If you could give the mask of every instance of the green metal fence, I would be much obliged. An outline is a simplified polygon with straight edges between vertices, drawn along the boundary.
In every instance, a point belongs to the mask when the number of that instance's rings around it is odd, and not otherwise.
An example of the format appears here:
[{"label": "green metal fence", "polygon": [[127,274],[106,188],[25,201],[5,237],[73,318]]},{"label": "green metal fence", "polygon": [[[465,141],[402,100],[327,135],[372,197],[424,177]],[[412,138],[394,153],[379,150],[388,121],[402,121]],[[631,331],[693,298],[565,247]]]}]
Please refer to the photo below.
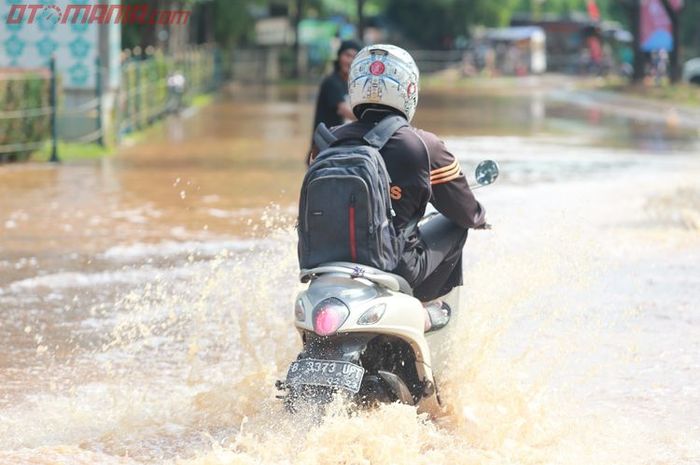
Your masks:
[{"label": "green metal fence", "polygon": [[31,152],[41,148],[50,141],[53,127],[55,107],[52,103],[52,93],[51,89],[55,87],[55,75],[47,69],[35,70],[6,72],[0,75],[0,162],[10,160],[21,160],[27,158]]},{"label": "green metal fence", "polygon": [[[103,77],[106,71],[97,61],[96,88],[94,97],[73,106],[66,106],[60,93],[60,77],[55,70],[55,60],[46,69],[0,72],[0,162],[26,159],[34,152],[49,145],[51,154],[50,161],[59,161],[58,141],[82,143],[95,143],[103,145],[109,140],[119,140],[124,134],[144,128],[173,110],[173,94],[168,88],[168,77],[177,72],[183,76],[185,82],[182,104],[187,106],[195,95],[211,91],[220,84],[223,75],[219,51],[213,45],[189,49],[174,56],[165,56],[157,52],[152,54],[130,54],[121,67],[121,85],[114,95],[115,103],[111,129],[107,130],[103,123],[107,119],[103,105]],[[70,125],[77,120],[81,123]]]},{"label": "green metal fence", "polygon": [[[102,76],[104,71],[98,59],[96,65],[96,84],[94,96],[73,106],[65,106],[60,95],[60,76],[56,73],[55,59],[51,59],[48,69],[6,72],[0,75],[0,104],[0,162],[20,160],[25,160],[34,152],[48,146],[50,147],[50,161],[58,161],[58,141],[104,144],[105,132],[103,125],[102,96]],[[59,128],[68,126],[66,122],[77,120],[88,123],[81,125],[78,131],[61,131]]]},{"label": "green metal fence", "polygon": [[189,104],[194,96],[211,91],[219,85],[221,78],[221,66],[218,50],[214,47],[207,47],[194,48],[173,56],[166,56],[157,52],[151,55],[132,54],[122,65],[121,85],[117,98],[117,137],[121,136],[132,131],[144,128],[174,109],[176,98],[168,87],[168,77],[176,73],[181,74],[184,78],[184,86],[183,105]]}]

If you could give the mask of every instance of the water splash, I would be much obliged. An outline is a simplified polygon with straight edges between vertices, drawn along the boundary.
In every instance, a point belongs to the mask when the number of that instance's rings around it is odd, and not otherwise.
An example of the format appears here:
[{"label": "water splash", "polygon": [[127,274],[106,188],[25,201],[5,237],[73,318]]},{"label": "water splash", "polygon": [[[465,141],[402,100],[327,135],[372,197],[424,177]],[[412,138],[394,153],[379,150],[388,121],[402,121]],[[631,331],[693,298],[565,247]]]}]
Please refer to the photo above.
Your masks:
[{"label": "water splash", "polygon": [[[30,396],[3,414],[0,431],[0,462],[131,463],[229,464],[346,463],[586,464],[597,463],[651,464],[692,462],[700,449],[697,430],[678,430],[675,425],[659,427],[629,409],[631,405],[598,395],[601,389],[614,389],[614,381],[605,380],[611,371],[633,364],[633,352],[624,347],[635,339],[609,333],[608,329],[633,312],[613,301],[614,310],[624,315],[608,320],[610,313],[591,311],[602,302],[591,299],[592,289],[614,262],[608,255],[616,246],[593,236],[596,227],[582,225],[578,218],[536,218],[541,234],[512,235],[521,217],[508,210],[491,214],[498,227],[493,233],[472,233],[468,258],[464,315],[456,321],[455,337],[442,349],[453,355],[436,369],[447,411],[441,418],[431,419],[408,406],[392,405],[350,415],[339,405],[319,425],[305,417],[289,417],[275,398],[274,383],[299,350],[299,340],[292,327],[291,304],[298,288],[294,231],[273,210],[259,222],[269,238],[251,244],[251,248],[187,257],[185,261],[150,275],[115,302],[94,307],[91,315],[101,332],[92,335],[95,350],[76,350],[48,392]],[[611,347],[620,360],[603,353]]]}]

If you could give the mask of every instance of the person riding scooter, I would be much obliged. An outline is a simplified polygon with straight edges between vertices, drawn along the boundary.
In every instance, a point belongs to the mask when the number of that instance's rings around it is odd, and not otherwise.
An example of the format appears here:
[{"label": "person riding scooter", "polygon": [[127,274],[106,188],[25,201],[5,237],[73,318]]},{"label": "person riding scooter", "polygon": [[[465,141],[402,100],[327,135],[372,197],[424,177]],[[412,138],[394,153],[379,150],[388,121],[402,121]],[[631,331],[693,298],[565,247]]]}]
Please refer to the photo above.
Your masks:
[{"label": "person riding scooter", "polygon": [[[452,312],[447,304],[437,299],[445,295],[453,288],[462,284],[462,251],[470,228],[477,229],[486,227],[485,210],[475,198],[457,160],[440,139],[433,133],[406,125],[395,131],[380,151],[391,179],[390,194],[394,228],[403,239],[398,266],[390,271],[405,278],[413,289],[413,295],[424,303],[426,311],[426,331],[438,329],[446,325]],[[354,59],[349,72],[349,103],[358,121],[331,128],[334,138],[342,140],[359,140],[386,118],[398,115],[410,123],[418,105],[419,71],[411,55],[401,48],[391,45],[372,45],[361,50]],[[418,223],[425,214],[429,202],[439,212],[418,228]],[[314,146],[310,158],[312,163],[318,149]]]}]

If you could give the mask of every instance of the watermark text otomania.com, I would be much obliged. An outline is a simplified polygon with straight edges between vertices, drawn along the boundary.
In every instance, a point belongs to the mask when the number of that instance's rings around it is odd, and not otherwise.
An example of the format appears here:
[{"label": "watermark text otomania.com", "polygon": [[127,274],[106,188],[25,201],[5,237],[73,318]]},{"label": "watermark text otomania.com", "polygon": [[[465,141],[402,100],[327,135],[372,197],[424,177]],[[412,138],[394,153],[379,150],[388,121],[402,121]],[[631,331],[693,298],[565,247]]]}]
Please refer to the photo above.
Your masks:
[{"label": "watermark text otomania.com", "polygon": [[6,20],[6,24],[18,24],[22,23],[33,24],[41,19],[60,24],[105,24],[178,25],[185,25],[189,20],[192,10],[172,10],[151,8],[148,4],[125,5],[115,4],[69,4],[63,8],[56,5],[32,4],[12,4]]}]

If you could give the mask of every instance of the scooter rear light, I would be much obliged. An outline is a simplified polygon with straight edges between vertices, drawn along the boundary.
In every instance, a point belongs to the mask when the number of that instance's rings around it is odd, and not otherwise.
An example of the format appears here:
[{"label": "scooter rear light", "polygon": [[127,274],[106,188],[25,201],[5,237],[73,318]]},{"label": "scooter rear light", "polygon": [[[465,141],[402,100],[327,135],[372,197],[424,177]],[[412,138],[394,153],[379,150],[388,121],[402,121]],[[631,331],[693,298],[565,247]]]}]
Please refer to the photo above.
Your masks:
[{"label": "scooter rear light", "polygon": [[312,316],[314,332],[321,336],[328,336],[333,334],[339,329],[349,316],[349,309],[343,302],[335,298],[329,298],[322,301],[314,308]]}]

